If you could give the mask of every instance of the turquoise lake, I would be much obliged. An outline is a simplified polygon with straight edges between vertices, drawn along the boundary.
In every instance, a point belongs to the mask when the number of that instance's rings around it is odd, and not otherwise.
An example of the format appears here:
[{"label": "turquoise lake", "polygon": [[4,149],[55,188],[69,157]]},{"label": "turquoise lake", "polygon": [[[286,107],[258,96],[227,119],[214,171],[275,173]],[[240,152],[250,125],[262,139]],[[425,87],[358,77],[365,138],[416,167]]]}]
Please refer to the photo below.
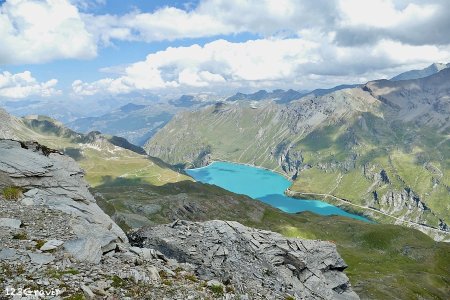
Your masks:
[{"label": "turquoise lake", "polygon": [[205,167],[194,169],[187,169],[186,172],[196,180],[204,183],[213,184],[238,194],[243,194],[255,199],[257,199],[272,206],[289,213],[295,213],[305,211],[310,211],[322,215],[339,215],[369,222],[369,220],[363,217],[349,213],[337,207],[322,201],[316,200],[301,200],[285,196],[284,192],[292,183],[281,175],[272,171],[260,168],[245,165],[226,162],[215,162]]}]

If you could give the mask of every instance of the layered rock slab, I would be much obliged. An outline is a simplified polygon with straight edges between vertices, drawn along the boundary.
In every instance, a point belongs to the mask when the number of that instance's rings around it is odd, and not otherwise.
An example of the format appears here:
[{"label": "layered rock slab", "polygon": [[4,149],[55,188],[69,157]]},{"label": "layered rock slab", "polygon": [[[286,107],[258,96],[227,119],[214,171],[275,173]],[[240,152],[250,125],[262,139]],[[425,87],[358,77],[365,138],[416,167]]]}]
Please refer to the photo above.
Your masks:
[{"label": "layered rock slab", "polygon": [[286,238],[277,233],[247,227],[237,222],[215,220],[200,223],[184,221],[176,221],[172,224],[144,228],[129,234],[130,242],[138,247],[146,247],[158,250],[168,257],[196,266],[196,273],[203,280],[218,278],[225,284],[230,284],[238,288],[238,293],[247,294],[252,298],[282,299],[287,293],[298,299],[360,299],[352,290],[348,278],[343,272],[347,266],[336,250],[335,244],[329,242]]},{"label": "layered rock slab", "polygon": [[[64,246],[68,252],[73,254],[77,259],[98,263],[103,254],[115,248],[117,244],[126,243],[127,238],[124,232],[114,223],[112,219],[101,210],[88,190],[88,186],[83,177],[84,173],[73,159],[33,142],[21,142],[10,140],[0,140],[0,187],[11,186],[19,187],[25,191],[21,202],[31,208],[37,205],[46,207],[52,210],[58,210],[71,215],[67,220],[70,229],[77,238],[69,241],[65,241]],[[83,249],[88,251],[79,250]]]}]

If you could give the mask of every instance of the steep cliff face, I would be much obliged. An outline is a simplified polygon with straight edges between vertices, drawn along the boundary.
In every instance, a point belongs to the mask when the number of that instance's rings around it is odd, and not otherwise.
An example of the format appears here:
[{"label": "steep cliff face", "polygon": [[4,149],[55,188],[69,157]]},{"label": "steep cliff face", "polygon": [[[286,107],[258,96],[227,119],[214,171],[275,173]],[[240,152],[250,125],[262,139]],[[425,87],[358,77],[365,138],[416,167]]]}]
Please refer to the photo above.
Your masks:
[{"label": "steep cliff face", "polygon": [[184,221],[176,221],[171,224],[142,229],[130,234],[131,243],[143,247],[156,248],[167,256],[185,262],[193,264],[201,279],[209,280],[217,277],[221,282],[236,287],[238,293],[246,294],[252,299],[284,299],[288,294],[298,299],[360,299],[352,290],[348,278],[342,272],[347,266],[337,252],[334,244],[328,242],[293,239],[287,239],[276,233],[246,227],[237,222],[225,221],[210,221],[199,223]]},{"label": "steep cliff face", "polygon": [[284,173],[286,173],[291,179],[295,180],[297,177],[303,166],[303,157],[301,151],[297,151],[289,149],[287,149],[280,153],[279,160],[279,164]]}]

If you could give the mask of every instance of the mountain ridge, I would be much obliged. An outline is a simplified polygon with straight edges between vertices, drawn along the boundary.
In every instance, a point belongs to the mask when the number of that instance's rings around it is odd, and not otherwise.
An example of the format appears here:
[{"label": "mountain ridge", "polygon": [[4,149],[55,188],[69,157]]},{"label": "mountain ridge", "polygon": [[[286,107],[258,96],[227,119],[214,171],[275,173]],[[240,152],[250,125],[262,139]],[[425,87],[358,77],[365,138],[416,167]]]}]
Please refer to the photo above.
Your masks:
[{"label": "mountain ridge", "polygon": [[182,180],[190,180],[190,178],[178,172],[156,159],[147,156],[143,149],[130,143],[124,138],[101,134],[100,132],[94,131],[88,134],[80,134],[66,127],[60,123],[50,118],[42,116],[31,116],[23,118],[18,118],[9,114],[4,110],[0,108],[0,138],[4,138],[20,140],[35,140],[48,147],[57,149],[77,160],[86,172],[86,177],[89,183],[94,186],[101,184],[106,180],[110,180],[119,177],[139,177],[146,178],[149,183],[160,184]]},{"label": "mountain ridge", "polygon": [[412,70],[399,74],[395,76],[390,79],[392,81],[407,80],[414,79],[418,79],[430,76],[439,72],[443,70],[443,69],[450,68],[450,63],[444,64],[446,63],[434,63],[429,66],[423,69],[417,70]]}]

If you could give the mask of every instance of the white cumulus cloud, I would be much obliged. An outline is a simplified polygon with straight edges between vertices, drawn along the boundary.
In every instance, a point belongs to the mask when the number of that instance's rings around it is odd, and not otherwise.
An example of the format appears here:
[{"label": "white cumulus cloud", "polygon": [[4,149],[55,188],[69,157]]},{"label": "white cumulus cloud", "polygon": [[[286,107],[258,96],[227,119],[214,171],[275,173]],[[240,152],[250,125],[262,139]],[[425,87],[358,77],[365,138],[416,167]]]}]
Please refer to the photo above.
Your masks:
[{"label": "white cumulus cloud", "polygon": [[142,41],[149,42],[167,40],[173,40],[183,38],[195,38],[213,36],[220,34],[229,34],[236,31],[233,25],[228,25],[217,19],[214,15],[206,14],[201,14],[194,12],[189,12],[173,7],[165,7],[150,13],[132,12],[121,16],[113,15],[90,15],[86,14],[84,18],[91,32],[103,43],[108,44],[113,40]]},{"label": "white cumulus cloud", "polygon": [[[276,0],[204,0],[183,9],[169,6],[164,6],[152,11],[131,10],[121,15],[99,13],[99,8],[106,4],[105,0],[8,0],[0,6],[0,64],[42,63],[58,59],[83,59],[96,57],[99,47],[108,47],[118,41],[141,42],[170,41],[220,36],[221,39],[200,45],[195,44],[185,47],[171,47],[148,55],[146,59],[120,68],[120,74],[110,74],[95,82],[86,82],[81,78],[72,83],[72,93],[82,96],[101,94],[113,95],[173,89],[183,91],[247,88],[291,88],[306,89],[344,83],[352,83],[379,77],[388,77],[409,68],[422,67],[431,62],[450,62],[450,19],[448,15],[448,0]],[[231,42],[226,40],[229,36],[250,32],[254,40]],[[119,67],[111,65],[102,70],[113,70]]]},{"label": "white cumulus cloud", "polygon": [[9,72],[5,71],[2,73],[0,73],[0,98],[11,99],[20,99],[25,98],[31,96],[48,97],[57,95],[61,94],[61,91],[56,89],[56,85],[58,81],[55,78],[45,82],[38,82],[32,75],[29,71],[13,74]]},{"label": "white cumulus cloud", "polygon": [[89,12],[89,7],[97,7],[105,4],[104,0],[87,1],[83,0],[7,0],[0,7],[0,63],[41,63],[57,59],[76,58],[92,58],[96,56],[99,43],[106,47],[117,41],[133,41],[148,42],[194,38],[200,38],[243,33],[252,33],[262,38],[288,36],[302,38],[302,31],[314,31],[322,35],[333,34],[333,43],[345,46],[374,45],[383,40],[390,40],[404,44],[419,45],[450,45],[450,37],[447,33],[450,26],[450,19],[447,14],[448,0],[373,0],[369,1],[349,0],[200,0],[196,6],[185,9],[167,6],[151,11],[132,10],[123,15],[101,14]]},{"label": "white cumulus cloud", "polygon": [[88,32],[76,6],[65,0],[48,0],[44,1],[22,0],[8,0],[0,6],[0,64],[13,63],[41,63],[57,59],[76,58],[90,58],[95,57],[97,50],[96,42],[92,34]]},{"label": "white cumulus cloud", "polygon": [[240,85],[252,81],[273,81],[291,79],[296,75],[296,70],[300,64],[316,59],[313,49],[317,49],[319,44],[299,39],[261,39],[238,43],[233,43],[223,40],[218,40],[207,44],[202,47],[198,45],[194,45],[187,47],[170,47],[165,50],[148,55],[146,60],[132,64],[125,69],[125,75],[112,79],[104,79],[90,83],[85,83],[78,80],[74,82],[72,86],[75,93],[81,95],[91,95],[95,93],[103,92],[115,94],[126,93],[135,91],[160,90],[167,88],[190,88],[205,87],[214,88],[230,84]]},{"label": "white cumulus cloud", "polygon": [[336,41],[345,44],[357,44],[374,43],[387,38],[404,43],[420,44],[435,43],[450,44],[450,38],[446,30],[450,25],[450,19],[445,13],[449,0],[372,0],[368,1],[352,0],[231,0],[201,0],[195,8],[188,10],[167,6],[158,9],[152,12],[133,11],[124,15],[100,15],[88,14],[82,15],[90,32],[107,45],[116,40],[139,41],[147,42],[188,38],[198,38],[249,32],[263,37],[276,36],[294,36],[305,30],[315,30],[324,34],[336,32]]},{"label": "white cumulus cloud", "polygon": [[[89,83],[78,80],[73,83],[73,93],[80,95],[91,95],[100,93],[115,94],[124,94],[139,91],[159,91],[176,88],[181,91],[209,91],[242,88],[287,88],[308,89],[346,83],[354,83],[394,75],[399,66],[450,60],[450,48],[443,49],[435,46],[413,46],[387,40],[381,40],[375,45],[367,45],[360,47],[339,46],[332,43],[333,36],[319,36],[313,32],[303,31],[304,38],[278,39],[260,39],[237,43],[219,40],[208,43],[203,46],[195,45],[187,47],[170,47],[165,50],[148,55],[146,60],[134,63],[127,67],[115,78],[109,78]],[[427,53],[426,58],[422,53]]]}]

